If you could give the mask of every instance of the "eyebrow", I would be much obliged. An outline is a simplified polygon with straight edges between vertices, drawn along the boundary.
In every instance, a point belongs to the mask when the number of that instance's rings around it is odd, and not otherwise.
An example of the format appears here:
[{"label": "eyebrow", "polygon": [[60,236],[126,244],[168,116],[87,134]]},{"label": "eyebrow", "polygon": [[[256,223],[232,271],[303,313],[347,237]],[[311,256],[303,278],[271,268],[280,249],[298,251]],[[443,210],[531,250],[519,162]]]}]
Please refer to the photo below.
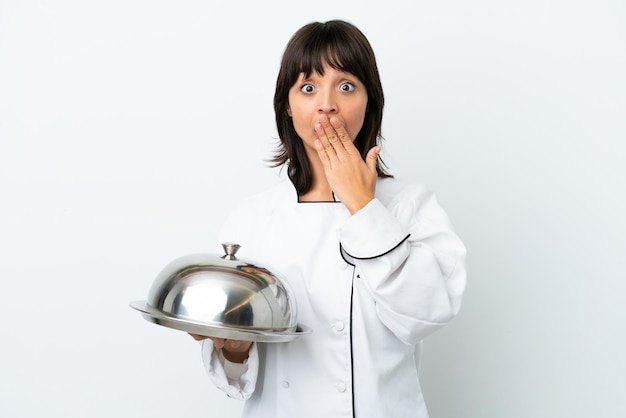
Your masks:
[{"label": "eyebrow", "polygon": [[[302,79],[304,80],[315,77],[324,77],[328,75],[328,71],[322,75],[319,73],[315,71],[312,72],[307,74],[306,72],[300,72],[298,78],[298,79]],[[341,70],[336,70],[340,73],[340,77],[343,77],[350,76],[350,78],[353,78],[360,81],[360,79],[354,74],[350,72]]]}]

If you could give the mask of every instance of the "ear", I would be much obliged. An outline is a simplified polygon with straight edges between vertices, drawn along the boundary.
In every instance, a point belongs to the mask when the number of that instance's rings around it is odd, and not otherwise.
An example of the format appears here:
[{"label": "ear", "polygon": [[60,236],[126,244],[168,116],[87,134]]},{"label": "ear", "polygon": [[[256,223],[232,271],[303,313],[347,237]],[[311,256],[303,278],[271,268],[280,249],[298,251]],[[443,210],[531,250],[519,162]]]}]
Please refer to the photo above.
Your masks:
[{"label": "ear", "polygon": [[289,116],[289,117],[293,117],[292,116],[291,110],[289,105],[287,105],[286,110],[286,111]]}]

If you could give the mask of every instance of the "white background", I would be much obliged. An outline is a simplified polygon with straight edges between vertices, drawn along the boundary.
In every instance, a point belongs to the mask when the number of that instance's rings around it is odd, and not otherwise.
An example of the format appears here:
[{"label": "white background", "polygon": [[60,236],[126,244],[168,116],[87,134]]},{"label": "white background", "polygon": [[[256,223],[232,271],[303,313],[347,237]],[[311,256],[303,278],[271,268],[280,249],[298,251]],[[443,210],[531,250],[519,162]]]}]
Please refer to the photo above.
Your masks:
[{"label": "white background", "polygon": [[236,417],[241,405],[218,392],[204,375],[197,343],[183,333],[147,323],[127,303],[145,297],[155,275],[171,259],[193,252],[220,252],[216,236],[220,221],[238,199],[274,181],[278,172],[265,166],[277,140],[271,99],[282,49],[293,32],[308,21],[341,17],[358,25],[369,38],[377,54],[387,102],[383,128],[386,161],[396,176],[423,182],[435,190],[469,249],[469,286],[461,315],[452,324],[427,340],[422,365],[423,387],[433,418],[624,417],[626,385],[626,186],[626,4],[619,0],[439,1],[264,1],[0,1],[0,374],[0,417]]}]

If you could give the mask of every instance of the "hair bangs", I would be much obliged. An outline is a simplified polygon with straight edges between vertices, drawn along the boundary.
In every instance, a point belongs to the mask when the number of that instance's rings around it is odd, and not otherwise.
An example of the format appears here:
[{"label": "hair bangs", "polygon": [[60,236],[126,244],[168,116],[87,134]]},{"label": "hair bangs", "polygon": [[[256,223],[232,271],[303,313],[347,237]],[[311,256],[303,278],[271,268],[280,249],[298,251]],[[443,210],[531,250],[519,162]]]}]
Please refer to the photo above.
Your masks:
[{"label": "hair bangs", "polygon": [[297,73],[304,73],[307,77],[314,73],[323,76],[325,66],[341,71],[351,73],[363,80],[363,64],[368,61],[360,54],[358,49],[354,46],[354,39],[350,39],[341,31],[337,27],[330,25],[324,25],[319,27],[311,33],[307,43],[305,43],[300,51],[300,60],[298,64]]}]

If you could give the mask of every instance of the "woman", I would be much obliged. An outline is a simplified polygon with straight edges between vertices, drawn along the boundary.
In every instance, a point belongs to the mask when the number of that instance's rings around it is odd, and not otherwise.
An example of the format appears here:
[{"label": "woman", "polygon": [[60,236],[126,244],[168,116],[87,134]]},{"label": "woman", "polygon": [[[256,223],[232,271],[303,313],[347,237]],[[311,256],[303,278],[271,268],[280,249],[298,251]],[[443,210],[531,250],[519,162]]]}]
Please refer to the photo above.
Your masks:
[{"label": "woman", "polygon": [[465,249],[433,194],[422,185],[400,183],[387,172],[379,156],[384,98],[374,54],[363,32],[345,21],[305,24],[290,40],[283,55],[274,100],[277,125],[281,143],[273,161],[276,166],[286,167],[287,176],[272,187],[244,201],[224,224],[220,240],[240,243],[240,257],[262,261],[265,266],[280,273],[296,297],[299,321],[314,330],[288,343],[255,343],[217,339],[202,339],[203,358],[210,378],[230,396],[245,400],[244,417],[428,417],[418,379],[418,362],[422,339],[447,323],[458,313],[465,284]]}]

